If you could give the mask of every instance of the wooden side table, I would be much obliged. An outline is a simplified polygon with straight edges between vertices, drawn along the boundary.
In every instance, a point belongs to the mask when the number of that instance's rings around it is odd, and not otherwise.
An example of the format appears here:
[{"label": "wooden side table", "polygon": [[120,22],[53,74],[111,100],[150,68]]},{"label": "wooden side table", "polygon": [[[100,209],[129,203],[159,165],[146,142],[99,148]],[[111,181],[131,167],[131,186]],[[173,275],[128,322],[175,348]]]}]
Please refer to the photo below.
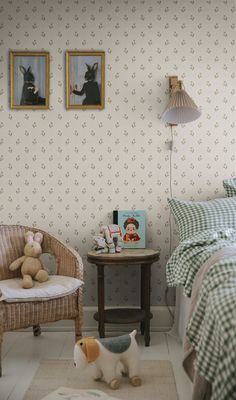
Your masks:
[{"label": "wooden side table", "polygon": [[[153,316],[150,312],[150,290],[151,268],[152,263],[158,261],[160,255],[159,251],[150,249],[123,249],[121,253],[111,254],[98,254],[94,251],[89,252],[86,257],[89,263],[96,264],[97,268],[98,301],[98,312],[93,316],[98,323],[99,334],[101,338],[105,337],[105,323],[115,323],[120,324],[141,322],[141,332],[144,336],[145,340],[145,346],[149,346],[150,342],[150,320]],[[133,265],[141,267],[141,301],[140,308],[127,308],[105,309],[104,304],[105,293],[104,286],[104,269],[105,265],[109,266],[120,265]]]}]

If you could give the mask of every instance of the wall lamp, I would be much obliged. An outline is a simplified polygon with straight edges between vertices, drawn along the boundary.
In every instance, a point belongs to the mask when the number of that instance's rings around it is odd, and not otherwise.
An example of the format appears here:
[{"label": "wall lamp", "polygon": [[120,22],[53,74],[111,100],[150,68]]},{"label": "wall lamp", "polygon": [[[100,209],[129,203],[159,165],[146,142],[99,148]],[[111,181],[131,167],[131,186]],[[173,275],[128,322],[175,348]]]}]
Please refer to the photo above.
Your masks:
[{"label": "wall lamp", "polygon": [[201,112],[197,106],[191,98],[186,92],[183,88],[183,84],[181,80],[178,80],[178,76],[169,76],[169,83],[170,99],[168,104],[162,115],[162,119],[166,122],[171,125],[176,125],[182,123],[186,123],[191,122],[195,120],[201,116]]}]

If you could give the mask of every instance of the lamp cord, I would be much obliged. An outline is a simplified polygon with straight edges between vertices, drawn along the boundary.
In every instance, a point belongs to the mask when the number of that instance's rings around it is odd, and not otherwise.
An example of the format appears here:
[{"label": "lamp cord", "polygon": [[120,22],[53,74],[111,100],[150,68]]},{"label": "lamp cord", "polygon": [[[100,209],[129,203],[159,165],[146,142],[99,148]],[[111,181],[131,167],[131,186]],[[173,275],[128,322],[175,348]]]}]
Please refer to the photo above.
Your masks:
[{"label": "lamp cord", "polygon": [[[173,142],[173,127],[172,125],[170,126],[171,132],[171,138],[170,147],[169,164],[169,188],[170,198],[172,198],[172,161]],[[169,255],[173,254],[172,253],[172,224],[171,211],[169,214],[169,228],[170,240],[169,251]]]},{"label": "lamp cord", "polygon": [[[169,160],[169,188],[170,198],[172,198],[172,161],[173,141],[173,127],[174,126],[170,125],[171,133],[170,151]],[[169,256],[171,256],[172,252],[172,223],[171,210],[169,213],[169,235],[170,239],[169,246]],[[173,321],[174,321],[174,315],[170,308],[170,307],[168,303],[168,297],[169,287],[167,286],[165,290],[165,302],[169,313]]]}]

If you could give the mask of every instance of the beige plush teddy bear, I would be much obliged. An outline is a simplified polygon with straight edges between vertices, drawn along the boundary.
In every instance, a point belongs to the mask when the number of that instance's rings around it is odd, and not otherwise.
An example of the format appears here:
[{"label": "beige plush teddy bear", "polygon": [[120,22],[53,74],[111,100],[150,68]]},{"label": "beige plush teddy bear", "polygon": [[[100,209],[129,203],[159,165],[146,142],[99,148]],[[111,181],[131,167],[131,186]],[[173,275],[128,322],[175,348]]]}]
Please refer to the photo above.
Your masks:
[{"label": "beige plush teddy bear", "polygon": [[44,282],[48,280],[48,274],[38,257],[42,254],[41,244],[43,240],[43,235],[39,232],[34,233],[28,230],[25,235],[26,244],[24,248],[24,255],[16,260],[10,264],[9,269],[12,271],[14,271],[21,267],[21,273],[23,277],[22,286],[25,289],[33,287],[33,279],[40,282]]}]

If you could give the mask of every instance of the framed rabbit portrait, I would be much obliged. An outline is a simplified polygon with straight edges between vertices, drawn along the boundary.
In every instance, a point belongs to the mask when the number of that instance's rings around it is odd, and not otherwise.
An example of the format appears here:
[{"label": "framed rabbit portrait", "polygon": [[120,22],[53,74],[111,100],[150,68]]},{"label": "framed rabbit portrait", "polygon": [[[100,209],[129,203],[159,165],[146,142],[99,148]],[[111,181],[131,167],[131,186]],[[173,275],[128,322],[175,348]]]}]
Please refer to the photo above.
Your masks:
[{"label": "framed rabbit portrait", "polygon": [[105,89],[105,53],[96,51],[90,52],[68,51],[66,53],[66,109],[104,109]]},{"label": "framed rabbit portrait", "polygon": [[10,108],[15,109],[49,109],[49,52],[11,51],[10,54]]}]

